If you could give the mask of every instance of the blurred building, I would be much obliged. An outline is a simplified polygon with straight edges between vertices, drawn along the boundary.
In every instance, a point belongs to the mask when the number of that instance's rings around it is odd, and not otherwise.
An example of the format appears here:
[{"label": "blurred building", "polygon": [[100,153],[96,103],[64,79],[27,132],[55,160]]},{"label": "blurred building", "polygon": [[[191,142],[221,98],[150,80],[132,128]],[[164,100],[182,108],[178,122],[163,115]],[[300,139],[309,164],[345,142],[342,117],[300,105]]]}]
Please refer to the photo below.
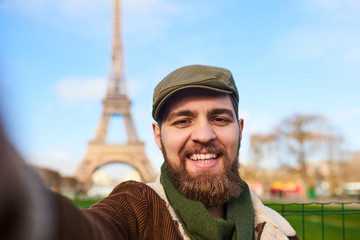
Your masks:
[{"label": "blurred building", "polygon": [[51,190],[55,192],[61,193],[63,195],[70,198],[74,198],[76,194],[78,186],[80,183],[73,177],[65,176],[61,175],[58,171],[52,169],[34,166],[32,166],[32,167],[37,174],[41,177],[46,187]]},{"label": "blurred building", "polygon": [[92,180],[93,184],[92,185],[89,189],[87,193],[88,196],[92,198],[102,198],[107,196],[119,183],[130,180],[141,181],[142,181],[141,175],[138,171],[134,170],[130,172],[124,176],[120,179],[116,179],[109,176],[107,172],[101,169],[98,169],[92,176]]},{"label": "blurred building", "polygon": [[[305,197],[360,197],[360,174],[357,173],[360,171],[360,152],[355,152],[346,157],[344,161],[313,161],[306,164],[307,171],[310,188],[307,193],[302,181],[299,168],[285,166],[274,169],[266,169],[252,165],[242,165],[240,172],[243,179],[246,180],[252,190],[258,195],[263,198],[280,197],[304,198]],[[311,190],[311,196],[307,195]]]}]

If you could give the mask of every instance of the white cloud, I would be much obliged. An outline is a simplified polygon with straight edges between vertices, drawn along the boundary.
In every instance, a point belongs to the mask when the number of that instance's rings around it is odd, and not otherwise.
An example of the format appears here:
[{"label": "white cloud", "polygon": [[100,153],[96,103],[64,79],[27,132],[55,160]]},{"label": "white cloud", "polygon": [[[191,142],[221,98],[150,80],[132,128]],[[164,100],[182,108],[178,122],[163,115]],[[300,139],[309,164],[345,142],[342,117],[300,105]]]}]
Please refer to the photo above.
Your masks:
[{"label": "white cloud", "polygon": [[[169,28],[173,22],[171,19],[180,15],[179,13],[182,9],[181,5],[172,3],[167,0],[122,0],[120,11],[123,29],[123,33],[133,35],[138,42],[145,43],[162,37]],[[106,28],[108,28],[113,16],[113,0],[61,0],[59,5],[60,13],[62,16],[80,21],[86,21],[89,30],[94,31],[104,28],[104,23]]]},{"label": "white cloud", "polygon": [[[59,100],[63,103],[72,105],[87,101],[100,101],[106,96],[106,92],[108,85],[108,79],[100,77],[87,78],[83,77],[70,77],[59,80],[56,84],[55,87],[55,93]],[[126,93],[131,100],[135,100],[138,95],[143,93],[148,88],[148,84],[144,84],[144,80],[139,80],[135,78],[126,79]],[[53,106],[53,102],[48,104],[50,110]]]},{"label": "white cloud", "polygon": [[99,77],[95,78],[71,77],[65,78],[57,82],[55,86],[55,90],[56,94],[63,103],[71,104],[75,104],[80,103],[84,101],[99,101],[105,96],[106,90],[107,79]]},{"label": "white cloud", "polygon": [[35,154],[31,155],[26,158],[29,162],[31,164],[35,166],[42,167],[44,167],[57,170],[58,171],[62,174],[67,175],[72,175],[75,171],[77,163],[78,165],[80,160],[68,154],[66,151],[57,149],[43,154]]},{"label": "white cloud", "polygon": [[[63,23],[69,29],[69,21],[71,21],[71,27],[78,27],[83,28],[85,23],[85,30],[93,32],[104,31],[104,28],[108,29],[113,13],[113,0],[4,0],[0,5],[0,9],[17,11],[22,14],[40,19],[45,22],[58,26]],[[184,9],[183,3],[174,3],[167,0],[123,0],[121,11],[123,21],[124,31],[122,32],[133,34],[138,42],[149,42],[162,37],[172,24],[177,21],[171,20],[182,15],[181,13]],[[194,8],[188,8],[189,11]]]}]

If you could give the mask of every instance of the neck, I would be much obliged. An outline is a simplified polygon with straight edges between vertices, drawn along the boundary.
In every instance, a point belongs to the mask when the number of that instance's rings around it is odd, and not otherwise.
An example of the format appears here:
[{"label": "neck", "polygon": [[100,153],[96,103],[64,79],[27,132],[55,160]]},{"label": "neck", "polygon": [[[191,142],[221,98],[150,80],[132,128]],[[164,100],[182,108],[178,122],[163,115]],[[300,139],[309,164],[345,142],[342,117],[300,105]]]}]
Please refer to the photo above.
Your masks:
[{"label": "neck", "polygon": [[226,209],[225,204],[220,206],[214,207],[206,207],[207,211],[214,217],[216,218],[220,218],[225,219],[226,217]]}]

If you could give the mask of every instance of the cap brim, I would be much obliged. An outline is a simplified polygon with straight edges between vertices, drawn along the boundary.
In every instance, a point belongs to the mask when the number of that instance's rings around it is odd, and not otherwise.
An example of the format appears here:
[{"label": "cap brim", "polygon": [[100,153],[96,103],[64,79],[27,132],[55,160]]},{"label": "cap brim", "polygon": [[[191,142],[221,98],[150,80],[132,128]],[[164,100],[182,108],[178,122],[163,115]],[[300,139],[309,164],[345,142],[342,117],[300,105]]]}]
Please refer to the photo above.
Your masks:
[{"label": "cap brim", "polygon": [[157,107],[153,113],[153,117],[156,121],[158,119],[158,115],[160,111],[166,103],[168,99],[180,91],[185,89],[192,88],[196,88],[205,89],[221,93],[228,94],[232,94],[232,91],[228,90],[221,89],[209,86],[199,85],[185,85],[187,86],[180,87],[173,90],[166,94],[165,96],[161,97],[161,94],[157,97],[162,99],[159,103],[155,102],[154,105],[157,104]]}]

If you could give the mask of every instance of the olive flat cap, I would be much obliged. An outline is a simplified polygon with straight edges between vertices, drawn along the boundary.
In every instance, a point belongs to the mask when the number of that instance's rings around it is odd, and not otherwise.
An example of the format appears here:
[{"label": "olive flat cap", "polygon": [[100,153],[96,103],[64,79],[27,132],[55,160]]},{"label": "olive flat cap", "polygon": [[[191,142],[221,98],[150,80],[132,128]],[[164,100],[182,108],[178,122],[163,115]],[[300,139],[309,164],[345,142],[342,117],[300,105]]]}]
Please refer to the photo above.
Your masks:
[{"label": "olive flat cap", "polygon": [[231,72],[226,69],[212,66],[200,65],[188,65],[175,70],[168,75],[155,87],[153,96],[152,115],[155,120],[158,120],[160,110],[166,103],[169,98],[181,90],[189,88],[198,88],[207,89],[222,93],[229,94],[237,107],[239,102],[239,97],[237,88]]}]

